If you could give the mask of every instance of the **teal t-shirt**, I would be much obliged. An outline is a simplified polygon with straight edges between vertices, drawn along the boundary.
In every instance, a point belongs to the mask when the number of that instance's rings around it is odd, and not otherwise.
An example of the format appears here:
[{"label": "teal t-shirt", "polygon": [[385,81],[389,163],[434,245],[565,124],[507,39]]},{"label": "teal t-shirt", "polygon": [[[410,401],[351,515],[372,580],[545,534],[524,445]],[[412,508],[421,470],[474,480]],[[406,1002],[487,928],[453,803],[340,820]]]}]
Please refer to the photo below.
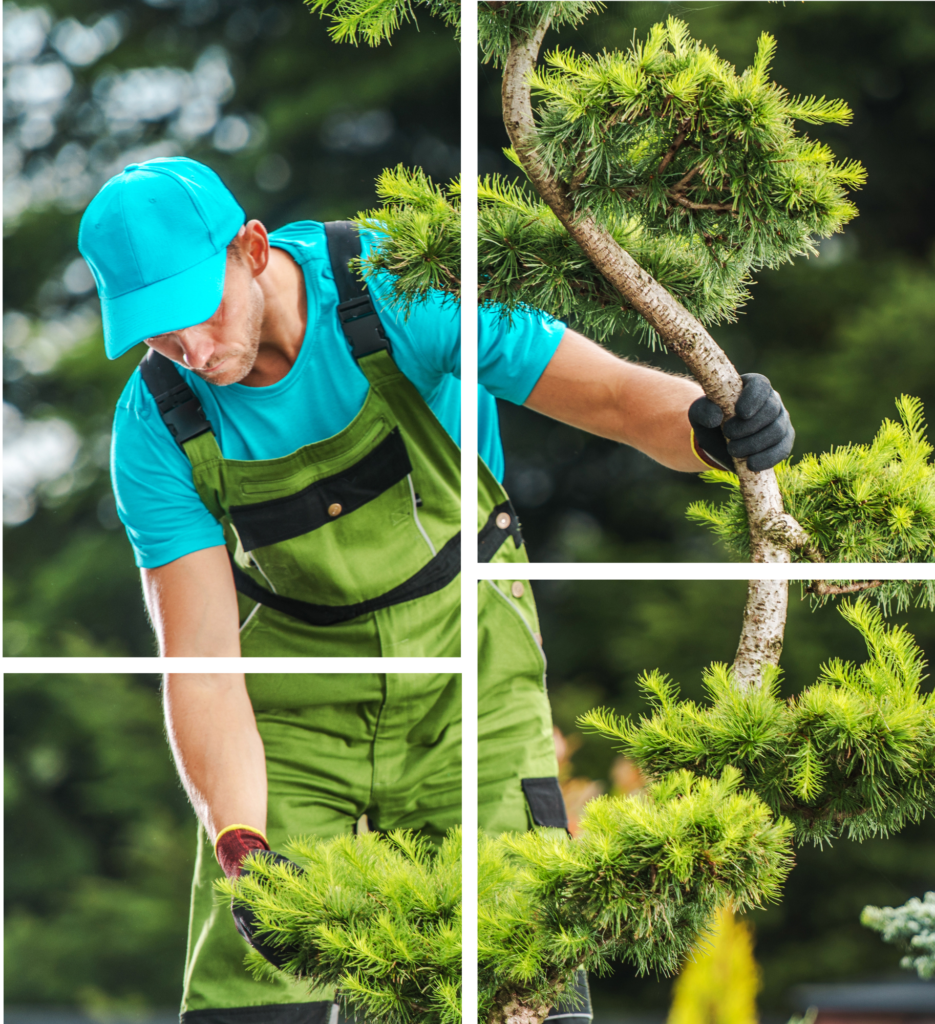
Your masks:
[{"label": "teal t-shirt", "polygon": [[[270,243],[288,252],[304,271],[308,304],[308,326],[298,357],[284,378],[269,387],[210,384],[179,365],[178,369],[201,403],[225,458],[241,460],[275,459],[341,432],[361,410],[369,385],[352,356],[336,317],[337,293],[330,267],[323,224],[299,221],[270,234]],[[132,374],[117,404],[112,438],[111,471],[118,512],[134,550],[137,566],[158,567],[192,552],[224,543],[222,528],[201,501],[194,486],[190,463],[160,418],[155,402],[137,370]],[[497,477],[502,480],[503,460],[495,398],[523,404],[551,358],[566,327],[545,315],[524,313],[505,320],[492,311],[482,311],[479,324],[478,432],[480,453]],[[460,444],[460,310],[440,294],[413,307],[408,318],[382,300],[380,282],[370,281],[370,290],[399,368],[415,386],[451,437]],[[363,255],[368,254],[372,235],[363,231]]]},{"label": "teal t-shirt", "polygon": [[555,353],[566,329],[565,324],[543,313],[516,311],[508,318],[500,314],[497,309],[488,307],[480,309],[478,319],[478,450],[497,480],[503,482],[504,461],[496,399],[503,399],[517,405],[523,405]]}]

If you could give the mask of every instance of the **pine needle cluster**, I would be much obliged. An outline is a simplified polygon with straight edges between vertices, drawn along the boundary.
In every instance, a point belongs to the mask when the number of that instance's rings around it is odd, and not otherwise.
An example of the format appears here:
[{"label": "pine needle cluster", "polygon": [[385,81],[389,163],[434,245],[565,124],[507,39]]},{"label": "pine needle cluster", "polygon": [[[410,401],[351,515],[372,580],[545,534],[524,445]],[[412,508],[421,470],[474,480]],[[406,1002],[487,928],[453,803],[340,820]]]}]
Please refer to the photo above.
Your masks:
[{"label": "pine needle cluster", "polygon": [[[916,398],[903,395],[896,403],[900,421],[885,420],[870,445],[849,444],[819,455],[807,454],[794,464],[786,461],[775,468],[785,508],[802,526],[824,562],[930,562],[935,560],[935,464],[931,462],[932,446],[927,440],[922,403]],[[713,471],[701,475],[707,481],[724,485],[728,491],[727,501],[717,506],[709,502],[695,502],[688,507],[687,517],[710,527],[732,552],[742,559],[749,558],[749,530],[737,479],[732,473]],[[804,559],[806,555],[793,552],[795,558]]]},{"label": "pine needle cluster", "polygon": [[389,40],[402,24],[417,21],[416,8],[425,8],[430,15],[437,17],[454,30],[457,39],[460,34],[460,0],[303,0],[313,13],[319,13],[330,22],[328,34],[336,42],[344,42],[356,45],[361,41],[372,47]]},{"label": "pine needle cluster", "polygon": [[489,3],[481,1],[478,6],[478,43],[485,63],[492,63],[496,67],[502,67],[508,56],[514,39],[528,35],[548,16],[552,28],[575,27],[581,24],[590,14],[599,12],[606,7],[606,3],[581,0],[564,0],[560,2],[538,2]]},{"label": "pine needle cluster", "polygon": [[[308,980],[310,987],[338,985],[340,998],[364,1019],[394,1024],[461,1024],[461,830],[452,830],[437,850],[428,840],[406,832],[337,837],[331,840],[296,839],[285,850],[301,860],[303,873],[254,855],[244,863],[250,874],[217,883],[218,891],[247,903],[264,927],[262,937],[276,945],[296,947],[300,951],[287,966],[287,973]],[[248,953],[248,964],[258,977],[273,976],[277,971],[256,952]]]},{"label": "pine needle cluster", "polygon": [[575,841],[549,829],[482,840],[479,858],[479,998],[482,1018],[495,1022],[505,1006],[552,1006],[579,966],[601,973],[613,959],[631,963],[641,972],[655,970],[673,974],[721,905],[729,903],[741,910],[775,898],[792,865],[789,822],[776,821],[755,794],[740,791],[741,773],[728,767],[717,780],[678,771],[654,783],[646,797],[601,797],[587,803]]},{"label": "pine needle cluster", "polygon": [[355,220],[358,226],[378,232],[378,241],[367,258],[360,261],[360,269],[366,278],[374,274],[386,275],[393,303],[407,315],[414,304],[425,300],[430,293],[447,295],[452,301],[460,300],[460,184],[456,179],[445,186],[436,185],[421,169],[409,169],[400,165],[382,172],[376,183],[377,194],[384,204],[381,208],[361,213]]},{"label": "pine needle cluster", "polygon": [[819,681],[785,700],[779,697],[780,669],[765,664],[760,688],[753,692],[739,692],[728,666],[714,663],[703,676],[708,704],[680,700],[677,686],[657,671],[642,675],[639,685],[655,710],[635,723],[602,708],[586,714],[580,722],[585,728],[620,742],[619,750],[652,777],[683,769],[714,778],[730,766],[740,771],[745,785],[757,793],[775,814],[787,817],[794,824],[796,841],[820,843],[843,835],[856,840],[889,834],[935,811],[935,694],[919,691],[925,677],[925,657],[905,627],[886,625],[881,612],[863,599],[840,605],[841,615],[863,635],[869,658],[859,666],[835,658],[822,666]]},{"label": "pine needle cluster", "polygon": [[935,892],[927,892],[923,900],[914,897],[899,908],[866,906],[861,915],[861,923],[868,928],[881,933],[883,940],[903,948],[907,952],[900,962],[902,968],[915,970],[920,978],[927,980],[935,979]]},{"label": "pine needle cluster", "polygon": [[[376,183],[377,194],[385,206],[358,214],[354,222],[381,235],[369,258],[358,262],[357,270],[365,276],[385,273],[396,307],[407,317],[413,305],[424,300],[430,291],[439,292],[456,300],[460,298],[460,182],[454,181],[445,186],[435,185],[422,169],[407,169],[402,165],[383,171]],[[421,7],[454,29],[456,38],[460,36],[461,3],[457,0],[304,0],[307,6],[330,22],[328,33],[335,42],[376,46],[387,40],[406,22],[417,22],[416,8]]]},{"label": "pine needle cluster", "polygon": [[[646,270],[706,326],[736,319],[736,310],[748,300],[753,271],[817,252],[814,239],[829,237],[858,213],[846,192],[863,184],[866,172],[857,161],[836,162],[830,147],[798,134],[793,123],[847,124],[853,115],[844,100],[791,95],[768,77],[776,42],[768,32],[760,36],[753,65],[740,75],[715,50],[690,37],[687,24],[672,16],[624,53],[603,51],[598,57],[557,49],[542,56],[552,72],[536,69],[529,77],[529,86],[544,99],[537,111],[538,154],[553,177],[562,182],[574,210],[592,217]],[[477,303],[494,305],[502,317],[512,318],[513,309],[543,309],[560,319],[573,318],[577,329],[600,342],[616,332],[630,332],[654,347],[663,340],[621,295],[605,283],[545,204],[525,200],[523,191],[494,175],[477,181]],[[543,5],[516,1],[488,14],[478,7],[478,38],[500,56],[507,9],[521,22]],[[574,19],[576,4],[560,4],[564,17]],[[521,168],[514,151],[505,154]]]}]

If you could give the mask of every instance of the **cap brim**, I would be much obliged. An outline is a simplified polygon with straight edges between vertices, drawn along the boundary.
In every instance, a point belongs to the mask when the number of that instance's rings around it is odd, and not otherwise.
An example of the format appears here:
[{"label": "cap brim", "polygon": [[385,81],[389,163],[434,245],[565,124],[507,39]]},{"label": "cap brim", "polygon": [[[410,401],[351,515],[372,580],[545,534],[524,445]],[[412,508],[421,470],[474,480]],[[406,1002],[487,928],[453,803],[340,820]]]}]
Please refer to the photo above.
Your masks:
[{"label": "cap brim", "polygon": [[209,320],[218,309],[223,296],[227,257],[225,248],[206,260],[177,275],[115,298],[101,299],[101,308],[105,350],[108,359],[116,359],[147,338],[191,327]]}]

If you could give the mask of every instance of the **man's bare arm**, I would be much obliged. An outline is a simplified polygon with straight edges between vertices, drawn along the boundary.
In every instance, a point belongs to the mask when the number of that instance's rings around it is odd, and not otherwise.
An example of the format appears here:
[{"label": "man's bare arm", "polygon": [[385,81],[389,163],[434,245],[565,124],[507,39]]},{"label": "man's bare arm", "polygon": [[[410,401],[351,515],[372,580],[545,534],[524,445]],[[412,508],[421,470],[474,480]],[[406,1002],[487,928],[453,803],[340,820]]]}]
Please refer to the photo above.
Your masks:
[{"label": "man's bare arm", "polygon": [[265,834],[267,810],[267,784],[264,749],[242,674],[209,674],[199,675],[170,673],[164,678],[163,701],[168,737],[180,778],[196,813],[213,843],[219,831],[233,824],[247,825]]},{"label": "man's bare arm", "polygon": [[706,468],[692,450],[687,407],[704,393],[697,382],[623,360],[576,332],[567,329],[557,350],[525,403],[531,409],[594,434],[630,445],[671,469],[689,472],[702,472]]}]

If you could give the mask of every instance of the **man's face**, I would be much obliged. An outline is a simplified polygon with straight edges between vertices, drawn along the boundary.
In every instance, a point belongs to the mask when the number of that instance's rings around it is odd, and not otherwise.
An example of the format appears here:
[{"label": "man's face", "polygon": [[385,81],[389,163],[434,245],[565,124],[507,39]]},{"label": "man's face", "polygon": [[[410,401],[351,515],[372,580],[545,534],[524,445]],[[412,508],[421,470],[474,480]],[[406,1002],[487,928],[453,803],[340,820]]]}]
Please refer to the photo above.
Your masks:
[{"label": "man's face", "polygon": [[149,338],[145,342],[157,352],[190,369],[203,379],[218,386],[236,383],[244,379],[254,367],[259,349],[265,304],[262,290],[243,260],[228,255],[223,296],[220,306],[210,319],[195,326]]}]

